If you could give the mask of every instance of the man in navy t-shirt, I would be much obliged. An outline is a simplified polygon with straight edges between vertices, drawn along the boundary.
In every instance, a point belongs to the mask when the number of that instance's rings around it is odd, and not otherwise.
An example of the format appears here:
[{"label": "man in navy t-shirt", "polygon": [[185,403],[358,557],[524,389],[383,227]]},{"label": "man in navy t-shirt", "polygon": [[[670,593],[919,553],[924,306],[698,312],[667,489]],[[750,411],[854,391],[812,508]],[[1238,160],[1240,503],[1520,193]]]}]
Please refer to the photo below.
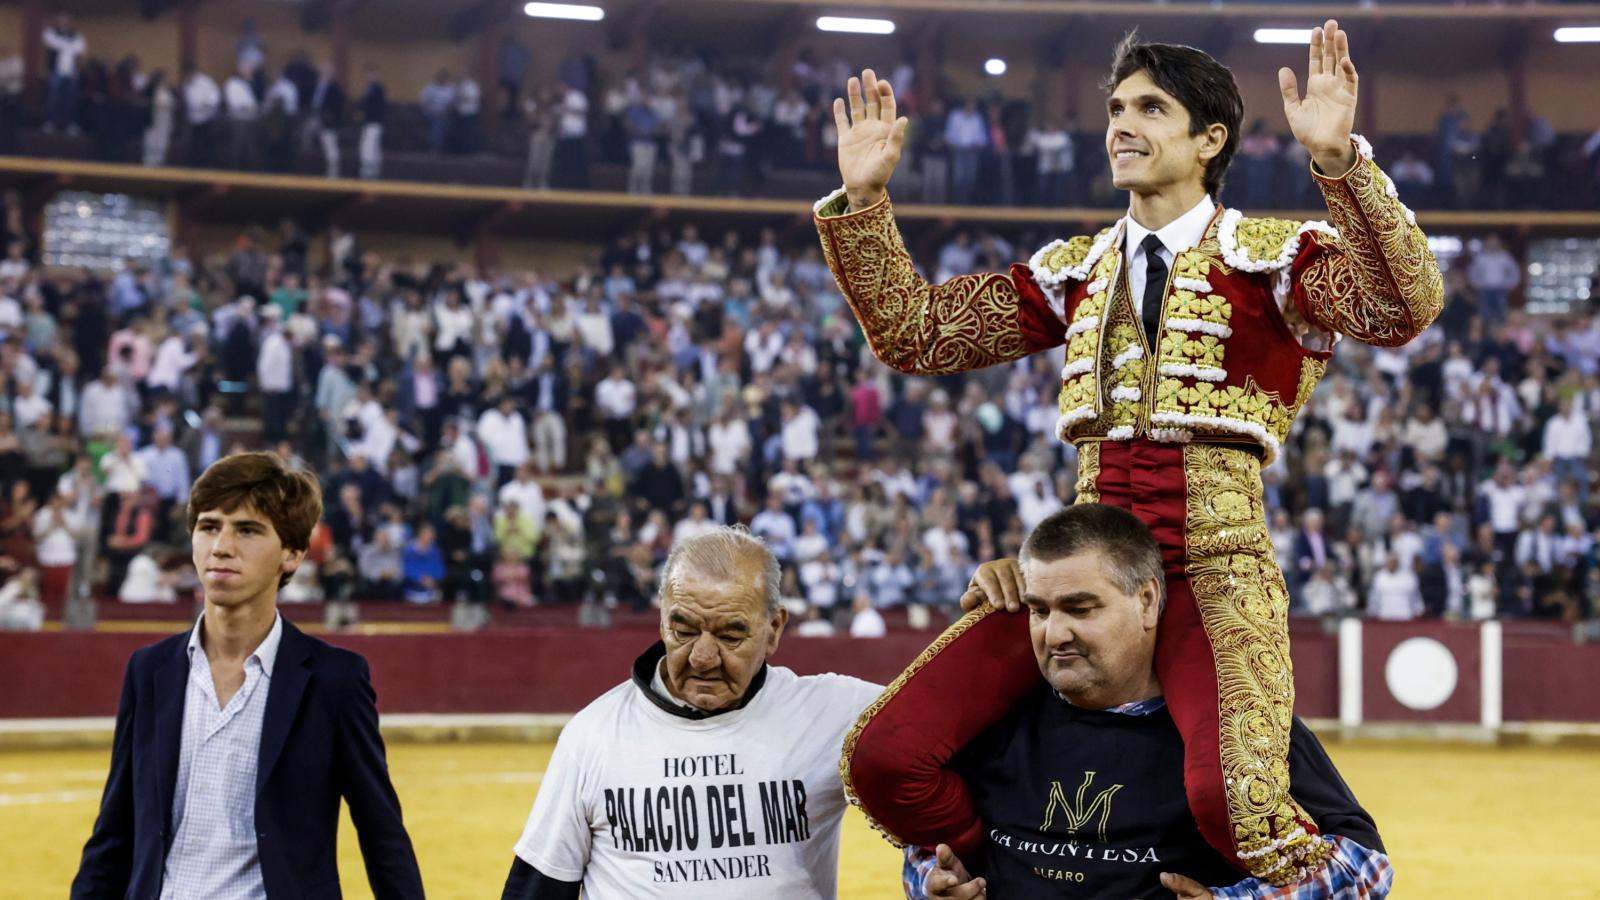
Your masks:
[{"label": "man in navy t-shirt", "polygon": [[933,854],[915,847],[908,850],[904,885],[910,898],[1341,898],[1385,897],[1394,876],[1374,823],[1356,800],[1309,729],[1295,719],[1288,756],[1293,796],[1314,819],[1332,849],[1330,864],[1293,885],[1273,886],[1241,875],[1200,836],[1183,785],[1184,747],[1167,709],[1152,665],[1164,595],[1160,553],[1151,532],[1129,512],[1110,506],[1083,503],[1049,516],[1028,536],[1018,570],[991,564],[975,580],[973,593],[991,601],[973,615],[1004,614],[995,608],[1026,606],[1032,647],[1044,679],[1028,698],[943,765],[965,781],[986,839],[981,855],[961,860],[944,844]]}]

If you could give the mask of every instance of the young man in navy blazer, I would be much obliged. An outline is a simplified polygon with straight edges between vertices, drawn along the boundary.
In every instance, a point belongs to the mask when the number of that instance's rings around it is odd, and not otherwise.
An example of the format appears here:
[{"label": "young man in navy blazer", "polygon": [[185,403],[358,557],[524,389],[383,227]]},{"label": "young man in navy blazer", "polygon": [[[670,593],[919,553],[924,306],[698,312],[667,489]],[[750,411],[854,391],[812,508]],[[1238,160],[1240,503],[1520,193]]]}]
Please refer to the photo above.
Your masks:
[{"label": "young man in navy blazer", "polygon": [[270,898],[339,898],[336,850],[340,797],[348,801],[372,889],[377,898],[422,898],[424,887],[389,774],[368,667],[363,657],[306,635],[278,615],[277,594],[302,560],[323,506],[316,476],[290,467],[275,453],[245,453],[220,459],[195,482],[187,510],[194,562],[204,589],[204,610],[194,629],[134,652],[127,666],[117,718],[111,765],[101,807],[72,886],[72,898]]}]

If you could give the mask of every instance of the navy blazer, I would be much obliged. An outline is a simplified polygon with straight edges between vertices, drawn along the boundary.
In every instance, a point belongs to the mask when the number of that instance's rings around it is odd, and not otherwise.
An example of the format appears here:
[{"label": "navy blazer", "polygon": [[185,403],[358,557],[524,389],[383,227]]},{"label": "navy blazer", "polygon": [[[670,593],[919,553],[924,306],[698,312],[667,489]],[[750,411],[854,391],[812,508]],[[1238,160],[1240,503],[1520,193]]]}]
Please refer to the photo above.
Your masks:
[{"label": "navy blazer", "polygon": [[[261,872],[269,898],[288,900],[341,897],[335,848],[341,796],[348,802],[374,895],[378,898],[422,898],[424,894],[415,855],[389,775],[367,663],[360,655],[306,635],[285,619],[262,724],[255,816]],[[176,831],[172,819],[189,664],[186,632],[134,652],[127,665],[117,717],[111,764],[100,810],[71,889],[71,898],[159,898],[166,854]]]}]

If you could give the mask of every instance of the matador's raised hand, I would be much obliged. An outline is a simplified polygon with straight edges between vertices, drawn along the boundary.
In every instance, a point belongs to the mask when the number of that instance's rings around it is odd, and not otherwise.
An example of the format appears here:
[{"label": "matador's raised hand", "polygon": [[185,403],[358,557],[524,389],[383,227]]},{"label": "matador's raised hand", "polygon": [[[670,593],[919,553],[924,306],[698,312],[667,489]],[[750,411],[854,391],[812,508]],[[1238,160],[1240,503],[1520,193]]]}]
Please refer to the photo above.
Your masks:
[{"label": "matador's raised hand", "polygon": [[1340,29],[1336,20],[1329,19],[1323,26],[1312,31],[1309,52],[1309,66],[1305,97],[1301,98],[1295,74],[1287,67],[1279,69],[1279,80],[1286,115],[1294,138],[1306,148],[1321,171],[1330,176],[1341,176],[1355,164],[1356,154],[1350,142],[1354,124],[1357,99],[1358,75],[1350,58],[1348,34]]},{"label": "matador's raised hand", "polygon": [[839,167],[851,207],[857,210],[872,205],[882,198],[891,175],[901,156],[908,122],[904,116],[897,116],[896,102],[890,83],[876,78],[872,69],[866,69],[859,79],[852,77],[848,83],[848,117],[844,99],[835,99],[833,109],[836,122]]}]

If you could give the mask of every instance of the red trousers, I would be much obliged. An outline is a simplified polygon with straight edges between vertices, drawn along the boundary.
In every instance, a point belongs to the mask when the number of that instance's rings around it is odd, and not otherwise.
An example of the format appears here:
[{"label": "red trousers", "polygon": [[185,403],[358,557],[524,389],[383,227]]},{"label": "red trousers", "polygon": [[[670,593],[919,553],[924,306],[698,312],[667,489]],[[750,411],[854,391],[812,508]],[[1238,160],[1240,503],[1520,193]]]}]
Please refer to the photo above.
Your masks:
[{"label": "red trousers", "polygon": [[[1129,509],[1152,529],[1162,551],[1168,594],[1158,634],[1155,665],[1167,703],[1185,744],[1185,786],[1202,837],[1242,871],[1281,885],[1296,880],[1326,855],[1313,821],[1289,795],[1287,756],[1293,705],[1293,684],[1288,651],[1287,594],[1264,521],[1258,459],[1246,449],[1137,440],[1081,445],[1077,502],[1101,502]],[[935,641],[862,717],[845,743],[845,785],[875,824],[895,841],[926,846],[948,842],[958,855],[980,850],[984,833],[964,782],[945,766],[959,749],[1001,718],[1040,678],[1027,633],[1027,616],[978,612],[963,618]]]}]

